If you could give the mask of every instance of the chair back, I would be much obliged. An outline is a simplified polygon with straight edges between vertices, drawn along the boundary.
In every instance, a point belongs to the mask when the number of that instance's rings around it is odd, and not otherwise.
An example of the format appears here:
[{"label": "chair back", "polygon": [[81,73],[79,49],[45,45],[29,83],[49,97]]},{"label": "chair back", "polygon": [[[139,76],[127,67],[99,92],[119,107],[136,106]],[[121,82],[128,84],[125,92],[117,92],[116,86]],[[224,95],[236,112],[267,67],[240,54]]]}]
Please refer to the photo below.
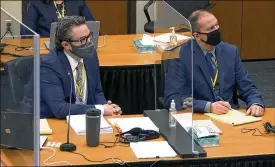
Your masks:
[{"label": "chair back", "polygon": [[17,106],[22,100],[24,96],[24,87],[29,83],[30,77],[33,71],[33,64],[34,58],[33,56],[29,56],[27,57],[21,57],[14,60],[12,60],[6,63],[6,67],[8,74],[9,81],[11,89],[11,95],[13,103]]}]

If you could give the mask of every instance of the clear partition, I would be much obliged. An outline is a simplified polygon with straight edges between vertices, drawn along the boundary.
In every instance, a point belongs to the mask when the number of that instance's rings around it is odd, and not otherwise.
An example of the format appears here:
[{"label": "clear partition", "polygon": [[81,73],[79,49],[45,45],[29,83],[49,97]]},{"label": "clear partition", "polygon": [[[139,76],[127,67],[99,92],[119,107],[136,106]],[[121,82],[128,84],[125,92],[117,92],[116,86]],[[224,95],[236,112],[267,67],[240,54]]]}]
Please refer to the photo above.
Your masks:
[{"label": "clear partition", "polygon": [[[1,105],[1,161],[4,161],[13,166],[39,166],[40,134],[39,130],[40,128],[40,83],[39,75],[40,59],[40,36],[20,22],[20,21],[9,13],[9,9],[5,9],[1,8],[1,79]],[[20,31],[28,32],[21,35]]]},{"label": "clear partition", "polygon": [[[197,144],[193,139],[193,112],[192,101],[193,75],[192,71],[193,67],[193,43],[191,33],[191,26],[189,21],[168,4],[164,1],[156,1],[154,5],[155,22],[154,23],[154,44],[157,51],[161,54],[160,63],[160,71],[156,71],[156,80],[161,82],[156,82],[156,103],[158,105],[160,101],[162,106],[157,106],[158,108],[162,107],[168,109],[168,123],[170,128],[167,134],[168,141],[171,146],[179,149],[178,152],[180,152],[180,147],[184,147],[183,152],[183,156],[190,157],[195,157],[197,153],[195,149]],[[185,131],[181,132],[182,127]]]}]

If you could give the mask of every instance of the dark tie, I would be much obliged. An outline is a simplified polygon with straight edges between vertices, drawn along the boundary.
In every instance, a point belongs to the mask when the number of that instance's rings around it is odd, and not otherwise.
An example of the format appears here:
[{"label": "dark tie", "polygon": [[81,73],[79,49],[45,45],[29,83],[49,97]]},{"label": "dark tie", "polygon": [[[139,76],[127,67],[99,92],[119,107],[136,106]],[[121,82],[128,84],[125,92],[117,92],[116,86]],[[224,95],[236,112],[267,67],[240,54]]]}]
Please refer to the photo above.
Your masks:
[{"label": "dark tie", "polygon": [[76,68],[76,95],[78,100],[79,98],[79,102],[81,102],[82,104],[83,100],[83,91],[84,85],[83,70],[83,63],[81,62],[79,62]]},{"label": "dark tie", "polygon": [[207,62],[210,74],[212,78],[214,78],[217,71],[217,63],[215,58],[211,52],[208,52],[206,55]]}]

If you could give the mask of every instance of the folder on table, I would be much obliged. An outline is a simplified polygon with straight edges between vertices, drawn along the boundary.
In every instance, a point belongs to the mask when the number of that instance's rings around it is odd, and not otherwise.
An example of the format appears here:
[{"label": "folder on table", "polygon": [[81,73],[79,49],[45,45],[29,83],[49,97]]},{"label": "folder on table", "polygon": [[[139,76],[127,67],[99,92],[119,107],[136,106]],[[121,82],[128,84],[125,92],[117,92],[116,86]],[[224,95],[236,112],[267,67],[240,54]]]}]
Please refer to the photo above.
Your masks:
[{"label": "folder on table", "polygon": [[219,115],[211,113],[205,113],[205,115],[206,115],[221,122],[230,124],[236,126],[234,125],[238,125],[250,123],[258,121],[261,121],[262,119],[261,117],[247,116],[246,117],[245,113],[232,109],[228,113],[221,115]]},{"label": "folder on table", "polygon": [[49,125],[47,119],[40,119],[40,134],[44,135],[51,134],[52,134],[52,130]]},{"label": "folder on table", "polygon": [[[71,115],[70,121],[70,125],[72,129],[73,129],[77,136],[78,135],[86,135],[86,115],[84,114],[80,114],[82,115]],[[105,117],[101,116],[100,127],[100,134],[109,134],[113,133],[113,129],[109,124],[104,118]],[[66,116],[68,122],[68,115],[67,117]]]}]

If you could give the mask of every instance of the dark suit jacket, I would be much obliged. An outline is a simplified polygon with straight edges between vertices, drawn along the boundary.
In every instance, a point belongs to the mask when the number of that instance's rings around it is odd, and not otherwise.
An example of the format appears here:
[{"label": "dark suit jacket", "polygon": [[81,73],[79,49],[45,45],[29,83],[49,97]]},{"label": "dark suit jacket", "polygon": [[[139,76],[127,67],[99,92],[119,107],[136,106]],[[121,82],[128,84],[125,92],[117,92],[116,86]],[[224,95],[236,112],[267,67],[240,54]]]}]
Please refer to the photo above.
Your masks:
[{"label": "dark suit jacket", "polygon": [[[53,3],[54,2],[46,3],[45,3],[41,0],[33,0],[29,2],[28,8],[26,14],[23,19],[23,23],[32,30],[39,34],[40,34],[41,37],[50,37],[50,33],[51,23],[53,22],[57,22],[58,20],[56,12],[56,9]],[[85,17],[86,21],[93,21],[95,20],[93,16],[89,10],[86,4],[85,0],[64,0],[65,6],[65,15],[68,16],[76,15]],[[33,33],[28,30],[28,29],[21,25],[21,32],[20,30],[21,35],[33,35]]]},{"label": "dark suit jacket", "polygon": [[[43,57],[41,61],[40,76],[40,110],[41,118],[50,118],[54,117],[62,119],[68,115],[69,103],[71,88],[72,83],[72,96],[71,115],[84,114],[88,108],[95,108],[94,104],[106,104],[107,102],[102,91],[100,79],[99,68],[99,63],[96,51],[95,53],[88,58],[84,58],[84,63],[86,71],[87,79],[87,90],[88,94],[87,101],[87,105],[75,104],[76,99],[74,82],[73,79],[73,73],[68,59],[63,51],[52,50],[49,54]],[[25,89],[25,96],[21,104],[21,108],[22,112],[28,112],[33,111],[33,82],[33,76],[30,82]]]},{"label": "dark suit jacket", "polygon": [[[233,108],[237,108],[233,103],[233,90],[236,85],[240,96],[246,103],[249,106],[255,103],[263,104],[260,93],[250,79],[248,73],[244,68],[240,59],[237,47],[224,42],[222,42],[216,46],[216,56],[218,64],[218,68],[219,72],[218,79],[220,90],[220,95],[222,99],[229,102]],[[173,61],[168,68],[168,70],[165,82],[165,90],[164,101],[166,106],[169,106],[172,99],[174,99],[176,103],[176,107],[178,110],[182,109],[182,103],[185,98],[190,97],[192,91],[191,86],[192,75],[191,56],[191,41],[190,41],[182,45],[180,52],[180,58]],[[193,87],[193,96],[194,100],[193,105],[195,112],[203,112],[207,102],[215,102],[215,97],[205,56],[202,50],[194,39],[193,42]]]}]

